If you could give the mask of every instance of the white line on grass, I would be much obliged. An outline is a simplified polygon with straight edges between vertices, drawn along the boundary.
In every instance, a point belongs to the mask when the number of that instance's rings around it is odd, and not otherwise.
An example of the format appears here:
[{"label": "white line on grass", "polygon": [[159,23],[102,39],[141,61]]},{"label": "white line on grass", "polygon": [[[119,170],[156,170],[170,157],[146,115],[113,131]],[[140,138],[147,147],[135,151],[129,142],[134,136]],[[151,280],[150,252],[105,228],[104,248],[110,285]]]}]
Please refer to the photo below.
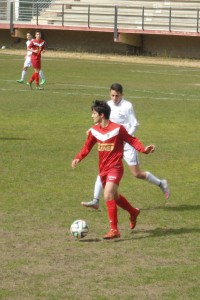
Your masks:
[{"label": "white line on grass", "polygon": [[[160,94],[165,94],[166,96],[167,97],[162,96],[164,97],[146,96],[140,96],[136,95],[132,96],[128,96],[127,98],[132,99],[142,99],[151,100],[149,99],[158,100],[177,101],[199,101],[199,97],[196,95],[190,95],[190,97],[192,96],[195,98],[172,98],[171,95],[174,96],[178,95],[180,97],[185,97],[189,96],[184,94],[168,93],[158,92]],[[77,92],[71,92],[55,91],[44,89],[46,90],[38,91],[34,89],[33,90],[25,89],[27,90],[22,89],[20,90],[18,90],[18,92],[35,93],[53,94],[72,95],[80,95],[80,93],[76,91]],[[84,96],[101,97],[105,98],[107,96],[104,94],[100,94],[94,93],[96,94],[89,93],[85,93],[82,91],[81,90],[81,95]],[[1,88],[0,91],[5,92],[16,92],[16,89],[9,89]],[[153,92],[144,91],[147,93],[151,93]],[[145,92],[143,91],[136,91],[139,92]],[[166,95],[170,95],[169,97]]]},{"label": "white line on grass", "polygon": [[[130,70],[130,72],[135,73],[149,74],[164,75],[180,76],[180,74],[182,72],[188,72],[185,75],[191,76],[190,72],[187,71],[189,70],[178,70],[178,72],[180,72],[180,73],[179,73],[169,72],[168,70],[165,72],[164,72],[150,71],[152,70],[148,71],[132,70]],[[192,76],[196,77],[200,77],[200,73],[199,75],[197,74],[193,74]],[[196,72],[195,70],[194,72]]]}]

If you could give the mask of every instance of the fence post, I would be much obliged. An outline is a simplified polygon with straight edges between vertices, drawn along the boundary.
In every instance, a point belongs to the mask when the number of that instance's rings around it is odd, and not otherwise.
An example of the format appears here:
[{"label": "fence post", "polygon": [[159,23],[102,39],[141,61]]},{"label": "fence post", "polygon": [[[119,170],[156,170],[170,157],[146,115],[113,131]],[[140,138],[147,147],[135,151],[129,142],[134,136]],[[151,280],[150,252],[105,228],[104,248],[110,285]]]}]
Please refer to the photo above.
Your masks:
[{"label": "fence post", "polygon": [[90,3],[88,6],[88,28],[90,28]]},{"label": "fence post", "polygon": [[38,19],[39,11],[38,7],[38,3],[36,3],[36,25],[38,25],[39,24]]},{"label": "fence post", "polygon": [[144,7],[143,5],[142,12],[142,30],[144,30]]},{"label": "fence post", "polygon": [[172,14],[172,10],[170,6],[169,15],[169,30],[171,33],[171,22]]},{"label": "fence post", "polygon": [[14,14],[13,2],[11,2],[10,5],[10,33],[13,34],[14,33],[13,22],[13,12]]},{"label": "fence post", "polygon": [[117,25],[118,21],[118,8],[119,7],[115,6],[115,10],[114,21],[114,41],[118,41],[118,23]]},{"label": "fence post", "polygon": [[64,4],[62,4],[62,26],[64,26]]}]

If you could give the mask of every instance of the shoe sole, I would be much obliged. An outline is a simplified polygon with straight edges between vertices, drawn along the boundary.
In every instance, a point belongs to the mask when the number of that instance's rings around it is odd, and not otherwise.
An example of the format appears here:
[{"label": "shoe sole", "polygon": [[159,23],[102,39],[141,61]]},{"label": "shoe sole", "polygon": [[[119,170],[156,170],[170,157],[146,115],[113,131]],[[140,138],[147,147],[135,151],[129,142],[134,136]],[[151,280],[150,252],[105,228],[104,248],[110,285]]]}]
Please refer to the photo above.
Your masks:
[{"label": "shoe sole", "polygon": [[120,238],[120,235],[117,236],[109,237],[104,236],[103,239],[108,240],[113,239]]},{"label": "shoe sole", "polygon": [[99,208],[99,206],[97,205],[89,205],[83,202],[81,202],[81,204],[83,207],[96,209],[97,211]]}]

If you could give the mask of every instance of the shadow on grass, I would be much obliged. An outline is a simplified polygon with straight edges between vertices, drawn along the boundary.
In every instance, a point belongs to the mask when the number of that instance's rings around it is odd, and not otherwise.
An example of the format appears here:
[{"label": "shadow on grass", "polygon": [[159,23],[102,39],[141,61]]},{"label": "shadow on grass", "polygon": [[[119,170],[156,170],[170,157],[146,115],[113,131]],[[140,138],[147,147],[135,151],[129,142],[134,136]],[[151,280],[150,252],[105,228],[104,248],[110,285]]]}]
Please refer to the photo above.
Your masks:
[{"label": "shadow on grass", "polygon": [[127,238],[123,238],[112,240],[106,241],[109,242],[122,242],[138,240],[143,239],[160,237],[165,236],[169,236],[185,234],[194,233],[200,233],[200,228],[185,228],[171,229],[155,228],[157,229],[145,230],[136,230],[131,232],[131,237]]},{"label": "shadow on grass", "polygon": [[77,241],[82,243],[101,242],[108,242],[106,243],[115,242],[124,242],[130,240],[137,240],[142,239],[159,237],[166,236],[178,235],[185,234],[196,233],[200,233],[200,228],[185,228],[169,229],[158,228],[154,229],[150,229],[144,230],[146,229],[139,230],[135,230],[131,232],[131,237],[127,238],[113,239],[109,240],[105,240],[102,238],[96,238],[84,239]]},{"label": "shadow on grass", "polygon": [[144,230],[140,230],[134,231],[130,234],[138,235],[136,234],[144,234],[144,236],[138,236],[140,237],[135,236],[134,239],[139,239],[155,237],[168,236],[173,235],[177,235],[193,233],[200,233],[200,228],[181,228],[171,229],[155,228],[157,229]]},{"label": "shadow on grass", "polygon": [[87,239],[79,240],[79,242],[90,242],[88,243],[95,242],[99,242],[103,241],[99,238],[89,238],[91,239]]},{"label": "shadow on grass", "polygon": [[15,140],[13,141],[18,140],[31,140],[27,138],[14,138],[4,137],[0,137],[0,140],[12,140],[10,141]]},{"label": "shadow on grass", "polygon": [[160,210],[158,209],[173,211],[183,211],[196,210],[200,209],[200,205],[187,205],[173,206],[173,204],[170,206],[161,206],[150,208],[145,208],[140,210],[146,211],[144,210]]}]

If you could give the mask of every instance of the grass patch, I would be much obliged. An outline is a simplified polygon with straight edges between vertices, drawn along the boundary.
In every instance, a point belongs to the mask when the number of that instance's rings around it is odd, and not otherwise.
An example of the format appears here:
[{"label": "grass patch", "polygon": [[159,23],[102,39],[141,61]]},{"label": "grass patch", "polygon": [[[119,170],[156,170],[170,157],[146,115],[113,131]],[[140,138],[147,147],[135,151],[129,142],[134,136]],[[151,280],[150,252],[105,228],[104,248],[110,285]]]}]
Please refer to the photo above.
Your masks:
[{"label": "grass patch", "polygon": [[[199,93],[199,73],[197,68],[189,66],[132,62],[46,57],[43,61],[43,70],[48,80],[44,91],[30,91],[26,85],[20,85],[14,80],[19,79],[24,56],[2,54],[0,56],[1,65],[0,82],[0,105],[1,109],[0,128],[1,164],[0,180],[1,190],[1,239],[2,243],[0,257],[2,273],[0,299],[46,299],[50,300],[65,299],[131,300],[136,299],[200,299],[199,267],[199,191],[200,108]],[[79,206],[82,200],[88,201],[92,196],[94,183],[97,173],[97,157],[96,148],[75,170],[71,170],[71,161],[84,142],[86,130],[91,126],[90,107],[93,100],[98,99],[108,100],[109,86],[114,82],[119,82],[124,86],[125,98],[133,102],[140,127],[136,135],[146,144],[151,142],[156,144],[156,152],[150,156],[140,155],[141,168],[148,170],[159,177],[168,179],[171,190],[170,200],[166,203],[163,195],[159,189],[147,183],[134,179],[126,167],[120,189],[135,206],[142,208],[137,226],[133,232],[129,231],[128,217],[124,211],[119,210],[119,225],[122,238],[118,241],[103,241],[102,237],[108,230],[107,214],[105,204],[102,198],[100,211],[92,211]],[[88,222],[90,229],[89,235],[79,242],[73,240],[69,233],[70,224],[77,218],[83,218]],[[29,69],[27,79],[33,72]]]}]

